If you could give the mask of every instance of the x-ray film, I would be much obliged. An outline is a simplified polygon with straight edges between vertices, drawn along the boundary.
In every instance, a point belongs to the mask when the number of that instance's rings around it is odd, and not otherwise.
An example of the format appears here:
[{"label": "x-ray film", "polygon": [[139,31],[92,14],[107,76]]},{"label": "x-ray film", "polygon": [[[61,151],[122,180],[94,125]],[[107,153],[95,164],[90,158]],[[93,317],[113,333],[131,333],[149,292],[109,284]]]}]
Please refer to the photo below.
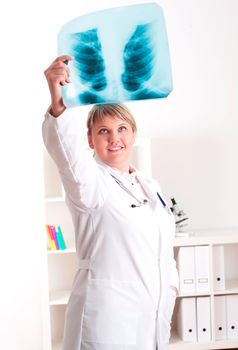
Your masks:
[{"label": "x-ray film", "polygon": [[88,104],[117,103],[133,100],[155,99],[167,97],[172,90],[172,79],[168,43],[163,11],[155,2],[107,9],[79,17],[65,24],[61,29],[58,35],[58,49],[59,55],[71,55],[74,59],[69,62],[72,83],[62,87],[64,103],[69,107]]}]

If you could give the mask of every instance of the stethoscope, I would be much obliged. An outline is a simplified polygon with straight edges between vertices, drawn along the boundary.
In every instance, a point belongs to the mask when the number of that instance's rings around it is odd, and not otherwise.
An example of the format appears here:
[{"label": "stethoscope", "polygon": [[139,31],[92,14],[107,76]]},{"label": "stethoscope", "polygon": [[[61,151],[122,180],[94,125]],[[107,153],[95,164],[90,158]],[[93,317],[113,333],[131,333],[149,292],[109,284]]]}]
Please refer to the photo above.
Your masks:
[{"label": "stethoscope", "polygon": [[134,203],[130,205],[131,208],[142,207],[140,206],[144,205],[148,203],[148,200],[144,199],[143,201],[139,201],[137,198],[138,204],[134,204]]},{"label": "stethoscope", "polygon": [[[150,202],[146,199],[140,200],[124,185],[122,181],[120,181],[117,177],[112,174],[111,175],[113,178],[122,189],[123,189],[131,196],[136,200],[137,204],[133,203],[129,206],[132,208],[137,208],[147,204]],[[171,212],[167,206],[161,195],[160,196],[159,192],[156,192],[157,195],[164,209],[170,214],[171,214]]]},{"label": "stethoscope", "polygon": [[132,208],[137,208],[142,206],[148,203],[149,201],[146,199],[140,200],[125,186],[122,181],[120,181],[117,177],[112,174],[111,175],[113,178],[122,189],[124,190],[131,196],[136,200],[137,204],[133,203],[129,206]]}]

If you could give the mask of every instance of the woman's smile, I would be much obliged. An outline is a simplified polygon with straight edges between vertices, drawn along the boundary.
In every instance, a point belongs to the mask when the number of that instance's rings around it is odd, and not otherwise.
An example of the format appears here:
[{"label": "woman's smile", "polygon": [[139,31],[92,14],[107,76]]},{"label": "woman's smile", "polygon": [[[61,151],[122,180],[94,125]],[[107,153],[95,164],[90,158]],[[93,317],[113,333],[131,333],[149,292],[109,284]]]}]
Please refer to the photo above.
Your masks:
[{"label": "woman's smile", "polygon": [[112,147],[108,148],[108,151],[112,152],[116,152],[115,153],[120,151],[124,149],[124,147],[120,146],[115,146],[117,147]]}]

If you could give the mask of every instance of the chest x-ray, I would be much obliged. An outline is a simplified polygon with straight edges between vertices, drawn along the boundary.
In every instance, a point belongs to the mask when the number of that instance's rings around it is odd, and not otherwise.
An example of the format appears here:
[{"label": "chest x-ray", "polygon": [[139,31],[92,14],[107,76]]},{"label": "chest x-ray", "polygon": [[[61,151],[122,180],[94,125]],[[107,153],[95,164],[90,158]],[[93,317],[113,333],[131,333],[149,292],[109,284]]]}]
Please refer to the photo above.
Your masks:
[{"label": "chest x-ray", "polygon": [[131,100],[139,100],[161,98],[167,97],[172,89],[172,81],[168,42],[163,13],[161,8],[155,3],[146,3],[103,10],[79,17],[65,24],[60,31],[58,37],[58,47],[59,55],[66,54],[72,56],[73,60],[69,62],[72,83],[63,87],[63,93],[64,103],[69,107],[80,105],[99,103],[118,103]]}]

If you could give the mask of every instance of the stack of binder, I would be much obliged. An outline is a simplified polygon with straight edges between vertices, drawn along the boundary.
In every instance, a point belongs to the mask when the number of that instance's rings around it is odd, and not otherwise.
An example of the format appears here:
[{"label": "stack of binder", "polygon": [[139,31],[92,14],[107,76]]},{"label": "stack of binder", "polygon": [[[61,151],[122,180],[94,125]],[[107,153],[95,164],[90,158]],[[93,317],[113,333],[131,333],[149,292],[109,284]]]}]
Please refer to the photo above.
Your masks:
[{"label": "stack of binder", "polygon": [[208,292],[210,290],[209,267],[209,246],[192,246],[190,247],[180,247],[178,253],[177,260],[177,264],[179,275],[180,289],[180,293]]},{"label": "stack of binder", "polygon": [[238,294],[232,295],[220,295],[214,297],[215,317],[215,339],[218,340],[234,339],[238,339]]},{"label": "stack of binder", "polygon": [[[221,292],[225,291],[226,285],[224,249],[224,245],[213,245],[210,251],[208,245],[200,246],[192,246],[180,247],[178,252],[177,261],[180,283],[180,290],[181,298],[178,306],[177,323],[177,327],[178,333],[182,340],[186,342],[207,342],[211,341],[211,301],[214,302],[214,337],[216,341],[232,339],[238,339],[238,294],[233,294],[221,295]],[[211,285],[209,276],[212,276],[214,298],[211,298],[205,294],[210,293]],[[204,293],[206,296],[191,296],[196,293]],[[213,265],[208,264],[211,258]],[[220,295],[215,295],[217,291]]]},{"label": "stack of binder", "polygon": [[178,311],[178,333],[181,339],[185,342],[207,342],[211,341],[211,328],[210,305],[210,297],[190,297],[186,298],[182,298],[180,301]]},{"label": "stack of binder", "polygon": [[[180,289],[180,293],[208,292],[209,292],[210,288],[210,281],[209,276],[210,272],[209,261],[209,246],[190,246],[188,247],[180,247],[178,253],[177,260],[177,264],[179,275]],[[214,291],[220,291],[225,290],[225,279],[224,256],[224,245],[215,245],[212,250],[213,258],[213,283]]]}]

